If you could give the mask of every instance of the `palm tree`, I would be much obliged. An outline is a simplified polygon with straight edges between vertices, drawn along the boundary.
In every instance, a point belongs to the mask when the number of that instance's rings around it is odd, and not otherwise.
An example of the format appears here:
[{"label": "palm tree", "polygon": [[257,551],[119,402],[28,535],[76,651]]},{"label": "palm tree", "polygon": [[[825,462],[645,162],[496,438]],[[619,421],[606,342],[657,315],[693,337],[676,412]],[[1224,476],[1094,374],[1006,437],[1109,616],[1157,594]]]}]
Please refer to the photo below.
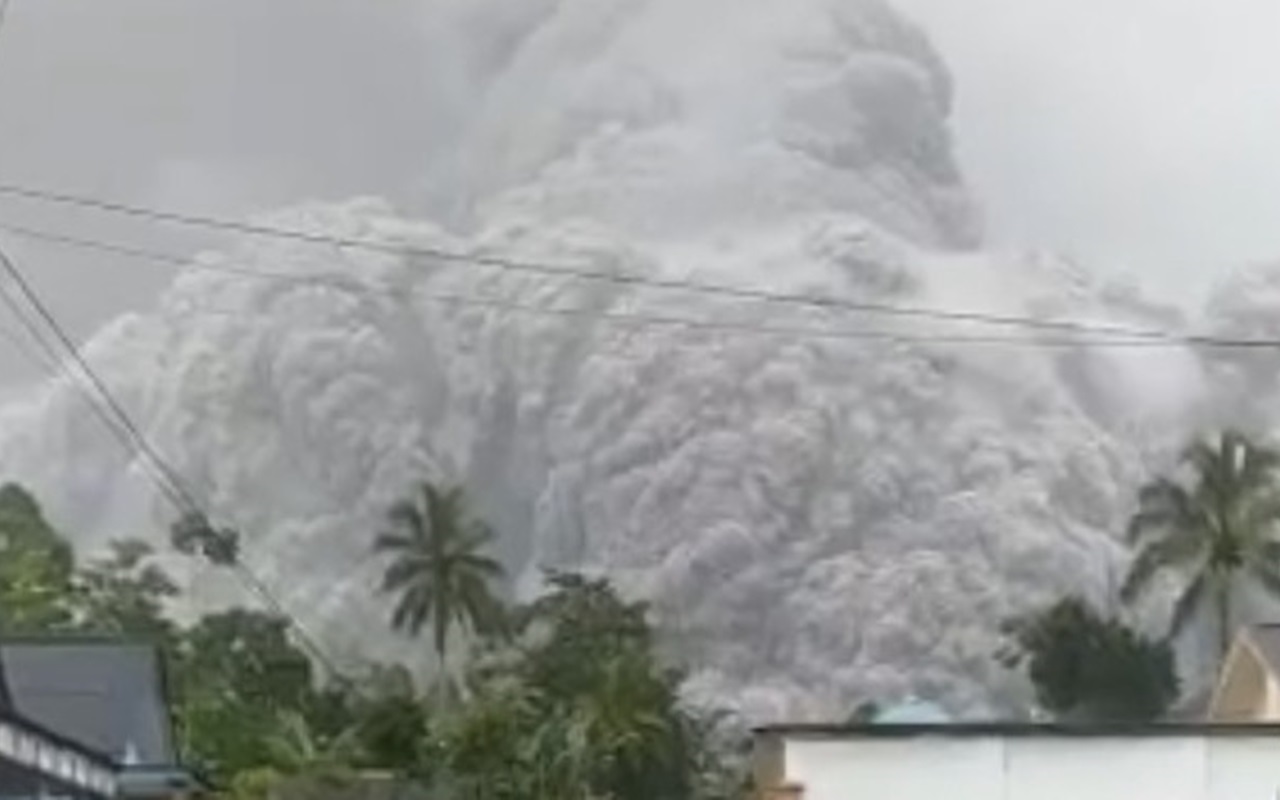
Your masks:
[{"label": "palm tree", "polygon": [[469,514],[461,488],[443,490],[424,482],[416,498],[396,503],[387,514],[389,529],[378,536],[374,550],[394,556],[383,576],[382,591],[399,595],[391,618],[392,628],[417,636],[430,621],[439,662],[444,666],[449,631],[455,624],[482,632],[497,622],[498,604],[490,585],[505,574],[499,562],[483,552],[493,539],[492,530]]},{"label": "palm tree", "polygon": [[1226,431],[1215,439],[1198,439],[1183,451],[1182,461],[1190,470],[1189,480],[1158,479],[1139,490],[1139,508],[1128,528],[1129,544],[1139,547],[1120,594],[1129,603],[1148,591],[1156,575],[1168,569],[1186,580],[1174,606],[1170,626],[1172,635],[1179,634],[1200,609],[1211,608],[1215,614],[1220,658],[1225,656],[1233,634],[1235,596],[1242,582],[1254,583],[1273,596],[1280,597],[1280,541],[1275,536],[1275,525],[1280,516],[1280,451],[1264,446],[1235,431]]}]

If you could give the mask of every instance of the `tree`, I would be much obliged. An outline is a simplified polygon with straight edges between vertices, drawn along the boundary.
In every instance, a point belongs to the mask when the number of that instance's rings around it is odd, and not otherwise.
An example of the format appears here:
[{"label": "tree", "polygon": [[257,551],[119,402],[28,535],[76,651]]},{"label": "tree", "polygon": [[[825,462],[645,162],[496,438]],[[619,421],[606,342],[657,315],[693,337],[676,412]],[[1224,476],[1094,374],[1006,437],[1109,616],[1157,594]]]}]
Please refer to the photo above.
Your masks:
[{"label": "tree", "polygon": [[589,765],[589,779],[592,785],[608,789],[620,797],[631,796],[644,785],[643,797],[670,796],[661,793],[662,789],[674,789],[671,779],[683,783],[679,768],[681,716],[673,685],[654,663],[650,653],[639,649],[629,649],[616,654],[598,666],[599,676],[573,707],[572,724],[580,730],[578,737],[586,746],[584,762]]},{"label": "tree", "polygon": [[471,700],[437,730],[432,761],[444,767],[434,778],[449,794],[507,800],[530,798],[640,800],[720,800],[739,788],[740,780],[715,749],[718,719],[684,709],[678,697],[683,676],[658,664],[645,604],[625,602],[607,582],[574,575],[550,575],[547,595],[512,614],[511,638],[492,639],[473,661],[468,675]]},{"label": "tree", "polygon": [[239,566],[240,545],[238,532],[232,529],[214,527],[203,513],[192,511],[183,514],[170,526],[170,541],[175,550],[185,555],[202,557],[210,563],[216,566],[233,568]]},{"label": "tree", "polygon": [[848,723],[852,725],[868,725],[873,724],[883,711],[877,702],[868,700],[858,704],[848,718]]},{"label": "tree", "polygon": [[280,718],[291,712],[304,712],[314,707],[316,696],[310,660],[288,639],[288,621],[241,608],[204,617],[184,633],[174,651],[169,669],[176,697],[176,720],[186,748],[203,767],[224,779],[255,767],[270,766],[268,741],[278,734]]},{"label": "tree", "polygon": [[349,730],[330,737],[318,732],[304,713],[292,709],[281,712],[277,717],[275,730],[265,738],[266,752],[274,768],[283,775],[331,780],[341,780],[354,776],[354,765],[358,758],[358,747],[354,731]]},{"label": "tree", "polygon": [[1236,617],[1232,603],[1240,582],[1251,581],[1275,597],[1280,597],[1280,541],[1275,540],[1275,524],[1280,515],[1280,451],[1262,445],[1237,432],[1226,431],[1215,439],[1199,439],[1186,448],[1181,459],[1191,474],[1183,481],[1163,477],[1140,489],[1138,510],[1128,528],[1128,540],[1138,551],[1120,593],[1130,603],[1148,590],[1160,572],[1172,571],[1185,581],[1173,609],[1170,626],[1173,635],[1180,633],[1198,612],[1209,607],[1215,614],[1220,659],[1229,649]]},{"label": "tree", "polygon": [[1150,642],[1116,621],[1104,619],[1080,598],[1067,598],[1041,613],[1005,623],[1008,646],[1001,658],[1009,668],[1026,667],[1041,707],[1062,719],[1096,721],[1144,721],[1160,717],[1177,697],[1179,688],[1173,653],[1167,642]]},{"label": "tree", "polygon": [[36,499],[20,486],[8,484],[0,488],[0,629],[7,633],[37,633],[66,628],[71,620],[70,596],[75,565],[72,547],[49,525]]},{"label": "tree", "polygon": [[112,541],[108,554],[77,571],[73,587],[75,626],[87,632],[149,637],[163,642],[168,640],[175,634],[175,626],[165,615],[165,605],[178,594],[178,588],[169,575],[153,562],[154,550],[148,543],[136,540]]},{"label": "tree", "polygon": [[515,629],[525,642],[533,642],[525,650],[525,668],[531,683],[561,698],[574,698],[600,678],[600,666],[618,654],[634,650],[651,652],[654,645],[652,629],[648,620],[648,606],[644,602],[625,602],[607,580],[587,578],[576,574],[552,573],[547,576],[548,591],[534,602],[512,614]]},{"label": "tree", "polygon": [[[355,761],[361,767],[404,774],[413,770],[428,732],[427,705],[417,693],[411,673],[403,667],[374,664],[358,679],[342,686],[340,714],[312,714],[326,719],[330,736],[344,737],[353,743],[356,752]],[[334,719],[341,720],[341,726],[333,726]]]},{"label": "tree", "polygon": [[461,488],[442,490],[424,482],[416,498],[396,503],[387,514],[389,529],[377,535],[375,550],[394,558],[383,573],[382,592],[399,595],[391,619],[393,628],[417,636],[430,621],[437,655],[443,667],[449,634],[454,625],[482,632],[496,624],[499,605],[492,591],[492,584],[504,575],[500,564],[484,552],[494,539],[491,529],[470,515]]}]

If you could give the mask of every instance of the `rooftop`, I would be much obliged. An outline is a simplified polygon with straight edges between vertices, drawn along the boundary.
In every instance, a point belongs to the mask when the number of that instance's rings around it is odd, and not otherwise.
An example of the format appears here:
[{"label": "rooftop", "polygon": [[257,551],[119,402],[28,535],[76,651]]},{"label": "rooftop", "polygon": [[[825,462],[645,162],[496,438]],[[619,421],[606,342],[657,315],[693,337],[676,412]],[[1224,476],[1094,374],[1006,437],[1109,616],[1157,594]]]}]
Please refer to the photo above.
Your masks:
[{"label": "rooftop", "polygon": [[886,739],[924,737],[982,738],[989,737],[1123,738],[1130,737],[1280,737],[1280,723],[1238,723],[1170,722],[1088,724],[1042,723],[990,721],[984,722],[905,724],[785,724],[761,726],[753,731],[760,736],[779,736],[789,738],[849,738]]},{"label": "rooftop", "polygon": [[82,746],[108,755],[118,764],[173,764],[177,762],[164,695],[161,665],[156,648],[149,643],[114,640],[73,638],[0,640],[0,663],[3,667],[15,712]]}]

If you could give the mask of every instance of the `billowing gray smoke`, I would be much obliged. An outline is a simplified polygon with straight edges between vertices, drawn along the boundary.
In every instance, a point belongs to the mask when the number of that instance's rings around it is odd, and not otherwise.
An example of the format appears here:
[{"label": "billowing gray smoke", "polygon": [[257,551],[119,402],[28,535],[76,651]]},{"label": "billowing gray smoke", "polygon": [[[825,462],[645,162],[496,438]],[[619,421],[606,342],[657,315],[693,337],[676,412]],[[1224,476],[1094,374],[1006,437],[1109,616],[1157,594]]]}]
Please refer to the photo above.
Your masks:
[{"label": "billowing gray smoke", "polygon": [[[665,632],[694,667],[693,695],[740,708],[754,718],[828,718],[866,698],[931,697],[963,713],[992,708],[1022,691],[992,660],[1000,619],[1074,590],[1108,603],[1125,556],[1116,539],[1148,450],[1173,440],[1195,410],[1202,368],[1188,352],[1063,344],[1061,334],[827,310],[340,247],[248,238],[193,262],[152,313],[123,319],[94,338],[88,355],[219,519],[246,532],[249,558],[302,616],[344,652],[387,647],[368,546],[382,510],[418,478],[464,481],[502,535],[504,554],[529,591],[543,567],[603,570],[656,603]],[[757,287],[855,301],[1136,323],[1155,319],[1135,292],[1104,287],[1052,257],[980,252],[980,229],[953,162],[948,136],[949,78],[925,40],[876,0],[466,0],[434,8],[441,39],[458,48],[458,92],[471,99],[462,144],[428,182],[437,222],[406,220],[377,199],[283,211],[268,223],[407,246],[490,252],[616,274]],[[161,528],[166,515],[141,464],[121,453],[65,381],[5,409],[0,425],[2,467],[33,486],[84,545]],[[302,280],[259,280],[216,271],[223,268],[293,274]],[[1041,339],[1040,346],[968,341],[993,335]],[[214,598],[230,588],[200,575],[195,584]]]}]

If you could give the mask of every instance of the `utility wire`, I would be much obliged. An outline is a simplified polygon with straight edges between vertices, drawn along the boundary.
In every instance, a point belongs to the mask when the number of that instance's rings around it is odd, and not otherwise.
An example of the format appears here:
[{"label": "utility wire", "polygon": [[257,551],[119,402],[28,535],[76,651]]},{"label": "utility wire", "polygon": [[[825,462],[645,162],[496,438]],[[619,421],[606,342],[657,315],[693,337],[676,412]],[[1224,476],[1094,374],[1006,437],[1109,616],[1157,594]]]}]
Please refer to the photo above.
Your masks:
[{"label": "utility wire", "polygon": [[[71,378],[93,412],[127,452],[141,452],[144,456],[143,461],[160,491],[180,513],[194,512],[208,519],[177,473],[157,452],[83,357],[78,348],[8,254],[0,248],[0,267],[12,280],[31,306],[52,330],[88,383],[88,388]],[[235,565],[239,574],[269,606],[275,614],[291,622],[302,644],[329,672],[334,679],[345,680],[323,650],[296,617],[289,613],[261,579],[238,558]],[[0,286],[0,302],[8,307],[49,361],[48,365],[55,374],[61,369],[62,361],[56,350],[44,336],[37,324],[26,315],[21,306],[5,287]],[[0,333],[39,367],[40,358],[25,347],[20,339],[9,328],[2,328]],[[5,29],[13,0],[0,0],[0,34]],[[107,411],[96,400],[93,389],[107,405]]]},{"label": "utility wire", "polygon": [[106,405],[111,414],[128,435],[138,450],[155,465],[174,494],[179,510],[184,512],[200,510],[200,505],[160,454],[154,448],[82,355],[74,342],[27,280],[22,272],[8,255],[0,251],[0,266],[18,288],[21,294],[53,333],[55,337],[94,391]]},{"label": "utility wire", "polygon": [[73,206],[153,221],[317,244],[345,247],[400,256],[418,256],[549,276],[568,277],[626,285],[718,295],[742,299],[897,316],[1067,332],[1117,335],[1131,338],[1166,339],[1175,334],[1155,329],[1109,324],[1096,324],[1070,320],[1047,320],[1030,317],[961,310],[949,310],[855,301],[691,281],[617,273],[481,253],[464,253],[431,247],[392,244],[368,239],[326,235],[253,223],[179,212],[0,182],[0,194],[34,201]]},{"label": "utility wire", "polygon": [[[210,519],[192,492],[187,489],[182,478],[153,446],[80,352],[77,346],[11,257],[0,249],[0,268],[18,288],[21,294],[52,332],[92,389],[84,395],[98,416],[127,451],[138,452],[149,467],[160,491],[180,513],[194,513],[204,520]],[[341,674],[318,643],[274,595],[266,584],[238,557],[233,563],[235,570],[275,614],[290,621],[297,632],[301,643],[329,672],[336,679],[341,679]],[[56,366],[60,360],[55,349],[8,291],[0,286],[0,300],[10,308]],[[106,411],[95,401],[94,394],[106,404]]]},{"label": "utility wire", "polygon": [[[199,271],[207,271],[266,281],[318,286],[369,295],[383,295],[402,301],[415,297],[428,302],[468,306],[541,316],[602,319],[618,323],[764,335],[774,335],[843,340],[878,341],[893,343],[938,343],[1031,345],[1053,347],[1071,347],[1100,342],[1112,345],[1148,347],[1183,343],[1156,339],[1122,339],[1090,340],[1075,338],[1052,339],[1004,336],[915,335],[883,330],[834,330],[811,327],[744,324],[700,320],[680,316],[622,313],[579,307],[572,308],[525,304],[464,295],[419,293],[411,296],[402,291],[328,276],[303,275],[206,263],[167,253],[44,231],[0,222],[0,230],[39,240],[169,264]],[[200,310],[241,316],[242,311],[199,306]]]},{"label": "utility wire", "polygon": [[[55,374],[63,371],[62,359],[33,321],[28,318],[22,308],[7,290],[0,290],[0,301],[6,305],[41,349],[42,356],[37,356],[23,346],[22,351],[39,367],[47,367]],[[104,410],[99,399],[74,371],[69,371],[71,386],[81,397],[95,417],[102,423],[107,432],[119,443],[126,453],[131,454],[137,452],[137,445],[120,422]],[[169,502],[180,508],[182,501],[164,475],[148,459],[141,462],[156,483],[157,487]]]},{"label": "utility wire", "polygon": [[[14,317],[26,331],[39,350],[38,354],[29,350],[15,337],[10,339],[38,367],[46,367],[56,374],[63,370],[63,358],[56,346],[49,341],[37,323],[28,317],[26,311],[6,287],[0,285],[0,301],[10,310]],[[71,385],[83,398],[91,411],[103,424],[107,431],[129,453],[135,452],[137,448],[133,438],[119,421],[101,407],[100,401],[90,386],[86,386],[80,374],[74,371],[69,371]],[[158,487],[170,501],[181,506],[181,501],[162,472],[157,472],[151,461],[143,460],[144,464],[158,483]],[[7,261],[8,257],[0,250],[0,261]]]},{"label": "utility wire", "polygon": [[[194,270],[229,274],[252,279],[303,285],[311,285],[369,295],[383,295],[398,300],[418,299],[430,302],[492,309],[539,316],[602,319],[620,324],[684,328],[698,330],[839,340],[875,341],[906,344],[947,344],[1063,348],[1087,347],[1139,348],[1190,347],[1225,349],[1280,349],[1280,339],[1244,339],[1165,333],[1159,338],[1150,336],[1064,337],[1054,338],[1001,335],[918,334],[872,329],[826,329],[814,327],[747,324],[701,320],[681,316],[612,312],[581,307],[573,308],[525,304],[465,295],[418,293],[414,294],[334,276],[303,275],[204,262],[168,253],[0,222],[0,230],[31,239],[171,265]],[[203,311],[240,315],[243,311],[198,307]]]}]

